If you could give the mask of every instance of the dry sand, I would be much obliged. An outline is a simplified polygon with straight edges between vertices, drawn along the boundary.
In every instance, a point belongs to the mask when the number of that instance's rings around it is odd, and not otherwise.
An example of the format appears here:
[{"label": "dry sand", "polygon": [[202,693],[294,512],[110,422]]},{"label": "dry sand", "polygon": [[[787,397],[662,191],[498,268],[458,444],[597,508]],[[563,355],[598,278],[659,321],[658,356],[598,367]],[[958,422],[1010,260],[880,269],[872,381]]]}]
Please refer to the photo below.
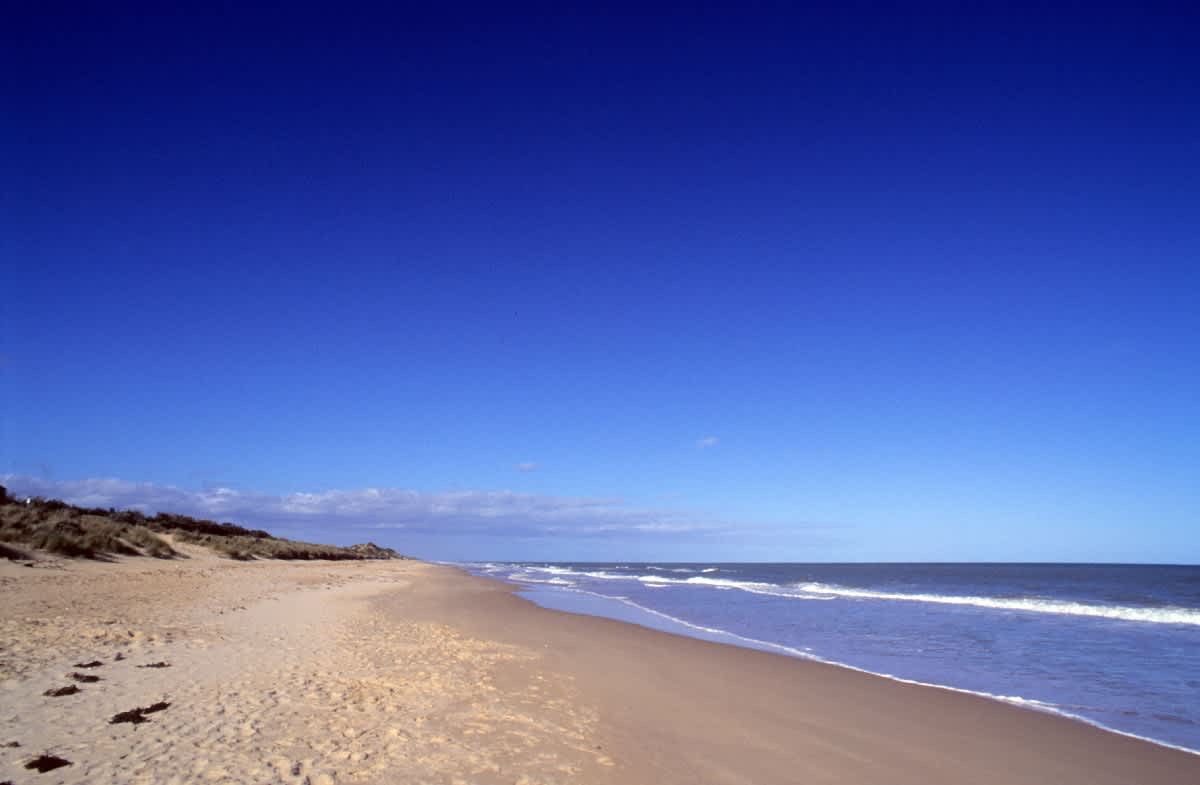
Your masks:
[{"label": "dry sand", "polygon": [[[414,562],[326,563],[228,562],[194,550],[187,561],[124,559],[112,564],[64,561],[35,568],[0,563],[0,782],[25,783],[780,783],[1200,783],[1200,758],[1058,718],[960,694],[894,682],[829,666],[678,637],[612,621],[547,611],[513,597],[508,587],[442,567]],[[109,724],[117,713],[169,702],[139,724]],[[41,775],[23,766],[45,752],[72,762]],[[72,685],[80,691],[55,698],[43,692]],[[100,678],[78,683],[72,673]]]}]

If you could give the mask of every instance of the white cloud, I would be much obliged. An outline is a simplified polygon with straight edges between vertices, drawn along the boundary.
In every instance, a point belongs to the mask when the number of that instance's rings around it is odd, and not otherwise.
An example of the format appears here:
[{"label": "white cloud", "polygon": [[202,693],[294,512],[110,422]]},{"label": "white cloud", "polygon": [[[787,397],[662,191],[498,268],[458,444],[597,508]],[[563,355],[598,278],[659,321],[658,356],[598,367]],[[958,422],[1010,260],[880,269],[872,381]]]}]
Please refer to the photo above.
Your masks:
[{"label": "white cloud", "polygon": [[57,481],[14,475],[0,475],[0,481],[16,496],[39,495],[89,507],[135,508],[148,513],[163,511],[229,521],[270,530],[403,529],[408,532],[448,535],[535,537],[566,534],[573,536],[701,536],[729,530],[723,525],[695,521],[679,513],[630,508],[620,499],[554,496],[501,491],[470,490],[433,493],[395,488],[370,488],[270,495],[227,488],[198,490],[104,478]]},{"label": "white cloud", "polygon": [[696,445],[698,449],[707,449],[716,446],[719,441],[719,438],[715,436],[709,436],[697,440]]},{"label": "white cloud", "polygon": [[514,468],[519,472],[526,473],[532,472],[538,469],[538,464],[534,462],[521,462],[516,464]]}]

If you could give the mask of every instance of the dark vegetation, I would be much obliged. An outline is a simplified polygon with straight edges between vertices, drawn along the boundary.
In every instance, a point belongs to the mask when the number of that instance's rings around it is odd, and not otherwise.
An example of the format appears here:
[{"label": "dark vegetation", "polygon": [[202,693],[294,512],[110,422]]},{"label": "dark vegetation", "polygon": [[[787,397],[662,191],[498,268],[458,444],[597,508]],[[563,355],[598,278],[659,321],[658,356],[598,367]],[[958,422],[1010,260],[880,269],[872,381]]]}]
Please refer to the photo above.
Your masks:
[{"label": "dark vegetation", "polygon": [[34,549],[74,558],[109,559],[114,556],[143,556],[168,559],[182,556],[160,535],[169,534],[179,542],[204,546],[230,559],[351,560],[404,558],[395,551],[370,543],[346,547],[308,543],[278,538],[265,531],[178,514],[164,513],[149,516],[139,511],[79,507],[62,501],[38,497],[27,500],[12,499],[4,486],[0,486],[0,558],[23,560],[31,558],[22,548]]},{"label": "dark vegetation", "polygon": [[110,724],[129,723],[136,725],[149,721],[144,715],[161,711],[168,709],[171,703],[163,702],[159,702],[147,707],[140,707],[114,715],[109,721]]},{"label": "dark vegetation", "polygon": [[25,768],[31,770],[35,770],[41,773],[45,773],[67,765],[71,765],[70,761],[54,755],[48,754],[44,754],[24,764]]}]

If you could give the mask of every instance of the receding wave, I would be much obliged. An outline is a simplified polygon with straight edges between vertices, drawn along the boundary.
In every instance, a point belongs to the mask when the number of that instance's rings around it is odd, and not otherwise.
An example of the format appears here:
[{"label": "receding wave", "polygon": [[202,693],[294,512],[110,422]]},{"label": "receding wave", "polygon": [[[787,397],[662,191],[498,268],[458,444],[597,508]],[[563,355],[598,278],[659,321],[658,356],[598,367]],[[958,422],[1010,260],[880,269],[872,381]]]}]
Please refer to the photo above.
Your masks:
[{"label": "receding wave", "polygon": [[1118,730],[1070,711],[1056,704],[1031,698],[993,693],[910,679],[878,671],[874,671],[814,654],[811,649],[794,647],[741,635],[724,629],[697,624],[637,603],[626,597],[601,594],[577,588],[571,591],[617,602],[680,626],[713,638],[751,648],[777,652],[802,659],[818,662],[903,683],[977,696],[1078,720],[1113,732],[1193,754],[1200,754],[1197,750]]},{"label": "receding wave", "polygon": [[[678,625],[720,640],[751,648],[782,653],[790,656],[826,664],[899,682],[977,696],[1079,720],[1109,730],[1114,730],[1102,724],[1075,714],[1053,703],[1025,697],[992,693],[909,679],[882,672],[874,671],[816,655],[808,648],[798,648],[745,636],[720,628],[701,625],[642,605],[626,597],[601,594],[582,589],[572,589],[571,591],[617,602]],[[1122,731],[1113,731],[1119,734],[1129,736],[1194,754],[1200,754],[1197,751]]]},{"label": "receding wave", "polygon": [[602,594],[581,589],[571,589],[577,593],[589,595],[606,600],[614,601],[694,631],[709,634],[728,641],[734,641],[738,645],[783,653],[791,656],[818,661],[825,661],[811,654],[810,650],[802,649],[768,641],[747,637],[719,628],[700,625],[639,604],[626,597]]},{"label": "receding wave", "polygon": [[853,588],[821,583],[809,582],[795,584],[791,587],[805,593],[822,597],[917,602],[951,605],[962,605],[1004,610],[1091,617],[1147,623],[1178,624],[1200,626],[1200,610],[1182,607],[1149,607],[1104,605],[1040,598],[967,596],[914,593],[888,592]]}]

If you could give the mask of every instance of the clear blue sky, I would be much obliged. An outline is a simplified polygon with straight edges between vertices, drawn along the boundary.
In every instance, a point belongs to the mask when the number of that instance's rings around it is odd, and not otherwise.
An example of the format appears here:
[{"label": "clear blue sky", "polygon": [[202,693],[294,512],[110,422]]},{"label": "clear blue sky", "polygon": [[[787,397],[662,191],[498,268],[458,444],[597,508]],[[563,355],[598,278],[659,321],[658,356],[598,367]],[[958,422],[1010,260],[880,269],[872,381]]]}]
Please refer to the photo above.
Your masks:
[{"label": "clear blue sky", "polygon": [[9,487],[116,503],[175,506],[338,542],[369,538],[434,558],[894,560],[1077,560],[1200,562],[1200,54],[1200,14],[1175,8],[875,6],[840,3],[826,10],[775,8],[574,14],[554,7],[454,8],[442,17],[289,6],[249,12],[233,6],[201,16],[108,5],[6,24],[3,145],[2,464]]}]

